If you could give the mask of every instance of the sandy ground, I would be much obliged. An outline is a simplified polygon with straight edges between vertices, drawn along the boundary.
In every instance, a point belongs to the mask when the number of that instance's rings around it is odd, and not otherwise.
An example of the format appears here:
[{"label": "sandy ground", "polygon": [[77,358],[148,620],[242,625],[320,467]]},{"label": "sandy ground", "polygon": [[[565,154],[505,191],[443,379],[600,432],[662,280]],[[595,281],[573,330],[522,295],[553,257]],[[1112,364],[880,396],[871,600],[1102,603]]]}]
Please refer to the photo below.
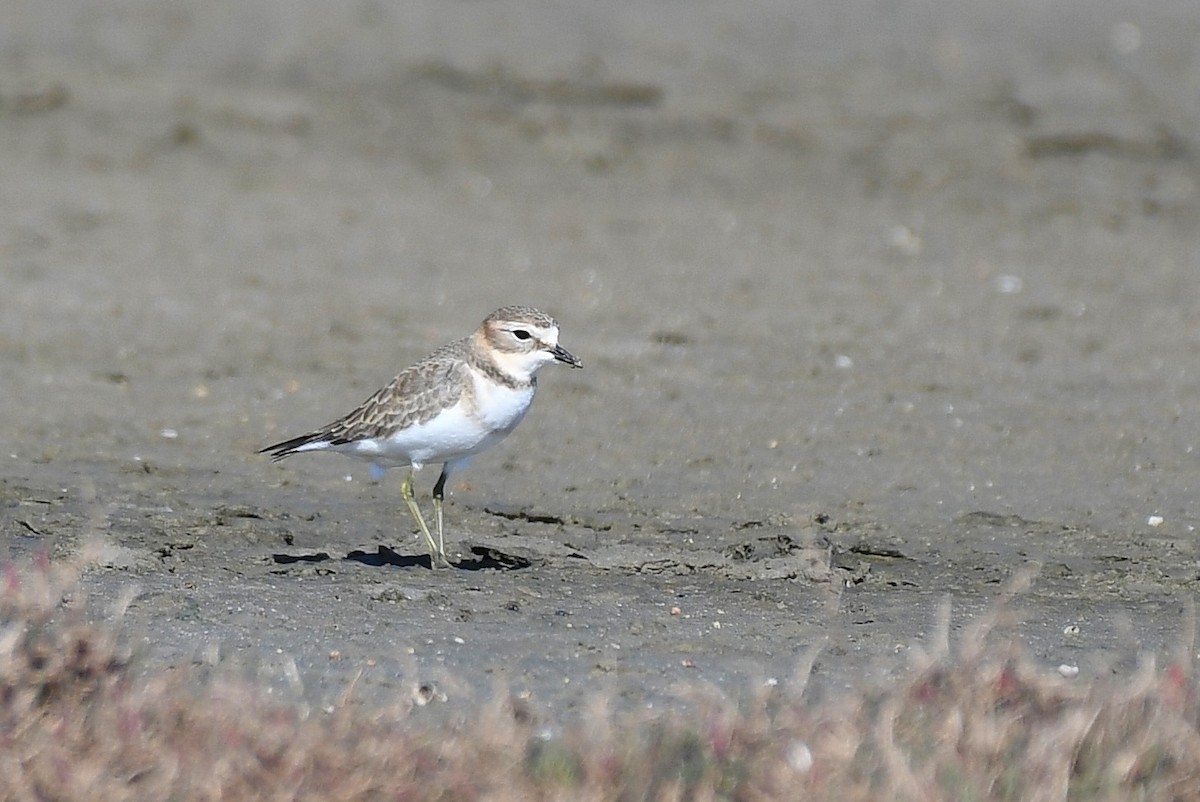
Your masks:
[{"label": "sandy ground", "polygon": [[[1021,635],[1048,666],[1079,665],[1082,677],[1129,668],[1141,650],[1173,650],[1191,630],[1185,612],[1200,582],[1195,512],[1200,254],[1200,17],[1192,3],[1017,2],[515,3],[134,2],[110,6],[0,2],[0,404],[0,529],[8,556],[67,555],[96,539],[104,556],[86,581],[103,608],[124,598],[126,624],[156,665],[229,665],[317,703],[431,697],[458,711],[504,687],[564,714],[598,694],[630,704],[662,704],[683,683],[711,683],[735,694],[771,678],[791,683],[815,654],[815,686],[829,689],[886,675],[932,632],[937,603],[948,597],[959,632],[1027,565],[1041,573],[1021,599]],[[341,415],[406,365],[505,303],[531,303],[555,314],[585,371],[544,370],[537,403],[516,434],[454,479],[447,517],[460,569],[432,573],[398,496],[399,474],[373,485],[364,466],[327,454],[272,465],[255,450]]]}]

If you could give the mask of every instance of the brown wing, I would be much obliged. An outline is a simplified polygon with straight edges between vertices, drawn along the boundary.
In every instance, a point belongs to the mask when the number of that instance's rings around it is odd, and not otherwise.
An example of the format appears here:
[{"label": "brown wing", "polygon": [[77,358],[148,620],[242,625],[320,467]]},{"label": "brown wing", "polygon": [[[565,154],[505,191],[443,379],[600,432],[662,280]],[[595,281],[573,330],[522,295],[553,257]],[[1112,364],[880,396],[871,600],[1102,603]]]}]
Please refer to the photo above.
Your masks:
[{"label": "brown wing", "polygon": [[460,354],[465,343],[457,342],[443,347],[415,365],[405,370],[346,416],[313,432],[263,448],[260,453],[270,453],[275,462],[295,453],[302,447],[312,443],[325,442],[331,445],[340,445],[361,440],[384,437],[407,426],[428,422],[443,409],[457,402],[470,379],[469,371]]},{"label": "brown wing", "polygon": [[426,422],[434,417],[443,409],[457,402],[469,377],[465,363],[457,360],[428,360],[405,370],[350,414],[326,428],[325,433],[335,445],[366,439],[383,437],[409,426]]}]

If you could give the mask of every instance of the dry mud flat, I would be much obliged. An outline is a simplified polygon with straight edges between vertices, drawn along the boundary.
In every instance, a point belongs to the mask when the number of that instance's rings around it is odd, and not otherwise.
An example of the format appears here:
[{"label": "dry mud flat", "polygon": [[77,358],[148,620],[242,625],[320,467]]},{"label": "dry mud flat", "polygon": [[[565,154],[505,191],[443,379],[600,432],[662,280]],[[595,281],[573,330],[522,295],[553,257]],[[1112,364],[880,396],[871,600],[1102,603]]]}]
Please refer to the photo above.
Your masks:
[{"label": "dry mud flat", "polygon": [[[135,36],[120,18],[44,18],[27,6],[9,35],[12,79],[0,87],[0,429],[10,433],[0,491],[8,553],[24,559],[43,547],[64,558],[98,537],[102,560],[84,581],[101,611],[123,599],[124,623],[160,666],[194,662],[251,671],[281,691],[324,704],[340,698],[473,701],[504,687],[560,712],[598,695],[658,705],[686,682],[713,683],[733,693],[812,672],[818,690],[886,675],[931,628],[940,599],[953,599],[952,629],[967,627],[1025,565],[1040,565],[1017,630],[1047,666],[1079,666],[1082,675],[1127,670],[1142,650],[1172,650],[1190,626],[1184,611],[1200,581],[1195,532],[1198,188],[1196,19],[1168,2],[1140,10],[913,4],[873,13],[788,5],[739,16],[707,4],[686,18],[645,20],[633,5],[572,19],[550,11],[521,26],[492,6],[430,6],[421,17],[336,18],[257,5],[253,38],[214,11],[144,16]],[[271,466],[255,450],[350,408],[406,364],[510,301],[553,311],[585,371],[545,371],[537,403],[516,434],[457,478],[447,512],[460,570],[426,571],[393,479],[371,486],[362,467],[328,456]]]},{"label": "dry mud flat", "polygon": [[[357,527],[354,508],[339,514],[273,511],[269,505],[197,510],[131,508],[105,516],[100,569],[84,582],[98,613],[124,604],[123,625],[156,659],[246,673],[288,697],[328,706],[350,697],[374,704],[453,702],[456,711],[508,691],[548,711],[568,712],[593,703],[659,705],[687,699],[688,689],[712,684],[733,695],[750,694],[765,681],[795,686],[806,681],[815,693],[882,679],[905,663],[908,647],[934,634],[938,602],[953,599],[954,629],[969,626],[1026,560],[1020,543],[1054,543],[1066,557],[1044,564],[1033,589],[1019,596],[1020,634],[1044,658],[1094,674],[1130,670],[1145,649],[1175,654],[1190,625],[1185,601],[1195,577],[1157,559],[1151,543],[1132,567],[1129,543],[1114,547],[1109,536],[988,513],[962,515],[939,536],[956,546],[915,551],[871,522],[793,521],[661,520],[624,515],[624,520],[568,520],[528,509],[453,507],[473,530],[455,571],[430,571],[415,538],[403,546],[332,538],[301,548],[294,533]],[[6,486],[8,506],[19,508],[28,546],[41,542],[36,531],[82,531],[96,524],[67,497],[44,498]]]}]

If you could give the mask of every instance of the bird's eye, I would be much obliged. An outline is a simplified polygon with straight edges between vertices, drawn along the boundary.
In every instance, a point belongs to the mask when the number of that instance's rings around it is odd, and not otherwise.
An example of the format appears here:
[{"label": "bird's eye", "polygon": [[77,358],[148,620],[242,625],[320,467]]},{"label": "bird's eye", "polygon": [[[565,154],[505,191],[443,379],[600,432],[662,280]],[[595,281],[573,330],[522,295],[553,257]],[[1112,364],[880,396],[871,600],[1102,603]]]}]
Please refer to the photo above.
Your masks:
[{"label": "bird's eye", "polygon": [[531,339],[532,335],[529,331],[522,329],[515,329],[511,332],[517,339],[523,341]]}]

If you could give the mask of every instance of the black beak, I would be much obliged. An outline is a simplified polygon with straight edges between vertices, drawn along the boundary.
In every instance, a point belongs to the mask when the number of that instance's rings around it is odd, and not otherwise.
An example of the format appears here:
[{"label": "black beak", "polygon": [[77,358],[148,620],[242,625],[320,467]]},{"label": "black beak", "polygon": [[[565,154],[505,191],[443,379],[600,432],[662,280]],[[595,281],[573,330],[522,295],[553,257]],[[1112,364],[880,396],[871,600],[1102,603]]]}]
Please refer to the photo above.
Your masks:
[{"label": "black beak", "polygon": [[573,368],[582,368],[583,365],[581,360],[559,345],[555,345],[551,350],[551,353],[556,360],[568,365]]}]

